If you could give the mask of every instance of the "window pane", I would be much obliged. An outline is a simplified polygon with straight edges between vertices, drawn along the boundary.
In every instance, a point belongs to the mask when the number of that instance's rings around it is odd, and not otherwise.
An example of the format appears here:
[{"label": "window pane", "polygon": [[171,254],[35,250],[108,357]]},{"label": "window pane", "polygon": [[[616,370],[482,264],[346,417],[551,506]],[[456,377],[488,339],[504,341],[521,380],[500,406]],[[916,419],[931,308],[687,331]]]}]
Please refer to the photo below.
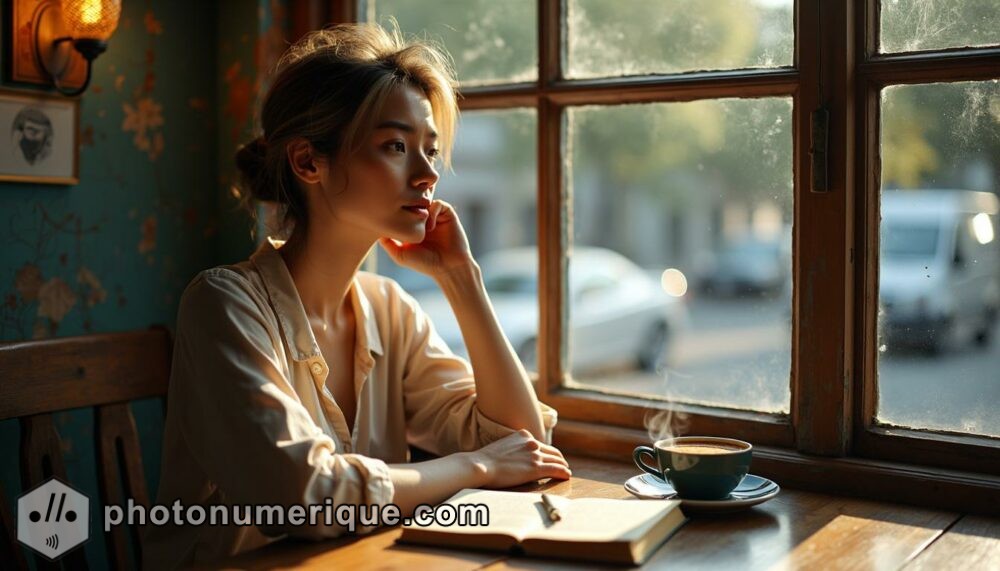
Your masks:
[{"label": "window pane", "polygon": [[389,17],[395,18],[403,32],[429,38],[443,43],[454,60],[459,79],[463,86],[534,81],[537,77],[538,54],[537,45],[537,10],[535,0],[434,0],[426,3],[409,0],[367,0],[366,19],[387,25]]},{"label": "window pane", "polygon": [[889,0],[881,3],[880,51],[884,53],[995,45],[1000,43],[1000,4],[995,0]]},{"label": "window pane", "polygon": [[697,2],[686,0],[569,0],[567,4],[567,77],[580,78],[751,68],[769,68],[793,65],[793,0],[716,0]]},{"label": "window pane", "polygon": [[738,99],[571,109],[568,116],[573,200],[573,248],[569,263],[569,340],[571,371],[576,382],[617,392],[653,396],[687,402],[773,412],[788,412],[790,397],[790,329],[792,185],[792,103],[790,98]]},{"label": "window pane", "polygon": [[996,414],[1000,395],[1000,344],[995,341],[1000,303],[1000,250],[996,193],[1000,185],[1000,82],[994,81],[888,87],[882,94],[882,187],[880,241],[878,382],[879,396],[876,420],[885,424],[1000,436],[1000,415]]},{"label": "window pane", "polygon": [[[453,157],[454,173],[444,174],[434,195],[453,205],[466,232],[473,254],[483,269],[488,291],[504,330],[517,349],[537,333],[537,261],[528,261],[537,249],[536,212],[536,114],[534,110],[515,109],[499,111],[471,111],[463,114],[456,140]],[[377,265],[379,272],[395,279],[418,300],[449,347],[460,355],[467,355],[460,329],[449,304],[433,280],[425,275],[396,266],[379,247]],[[504,257],[515,257],[518,263],[510,268],[498,264]]]}]

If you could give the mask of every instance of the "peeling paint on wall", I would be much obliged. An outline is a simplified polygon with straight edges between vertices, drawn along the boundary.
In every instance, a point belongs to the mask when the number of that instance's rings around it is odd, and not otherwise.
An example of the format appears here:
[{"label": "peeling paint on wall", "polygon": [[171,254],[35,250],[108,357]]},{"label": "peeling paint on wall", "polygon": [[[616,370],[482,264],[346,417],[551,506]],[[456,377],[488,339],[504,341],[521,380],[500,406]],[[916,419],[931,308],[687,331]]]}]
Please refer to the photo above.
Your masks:
[{"label": "peeling paint on wall", "polygon": [[[269,0],[178,3],[164,0],[124,1],[121,22],[106,51],[95,63],[91,88],[80,98],[80,183],[74,187],[0,182],[0,325],[0,341],[40,339],[89,333],[143,329],[157,323],[172,327],[182,290],[198,271],[245,255],[252,248],[249,220],[232,212],[228,188],[232,185],[234,141],[241,141],[251,132],[254,109],[264,82],[254,70],[262,44],[277,50],[284,20],[283,3]],[[69,478],[96,499],[92,411],[81,409],[57,415]],[[158,484],[162,409],[156,401],[133,403],[151,495]],[[20,432],[16,421],[1,421],[0,448],[16,451]],[[0,480],[10,499],[21,487],[17,465],[0,466]],[[104,534],[96,530],[86,552],[93,568],[102,568]],[[238,64],[231,96],[222,61],[228,66]],[[238,45],[244,35],[249,43],[232,52],[221,54],[223,44]],[[17,85],[3,85],[9,89],[36,89]]]}]

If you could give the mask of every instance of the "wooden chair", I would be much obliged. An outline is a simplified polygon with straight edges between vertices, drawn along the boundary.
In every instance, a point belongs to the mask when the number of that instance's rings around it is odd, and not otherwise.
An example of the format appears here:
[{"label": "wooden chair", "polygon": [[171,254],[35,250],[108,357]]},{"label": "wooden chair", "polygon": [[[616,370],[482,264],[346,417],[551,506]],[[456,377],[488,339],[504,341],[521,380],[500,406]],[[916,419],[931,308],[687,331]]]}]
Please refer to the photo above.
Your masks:
[{"label": "wooden chair", "polygon": [[[54,475],[68,481],[53,413],[83,407],[95,407],[95,430],[100,499],[105,504],[124,505],[129,499],[148,508],[149,502],[135,422],[129,408],[129,401],[161,396],[165,407],[172,348],[169,332],[161,327],[145,331],[92,335],[44,340],[0,344],[0,420],[19,418],[21,428],[20,463],[22,491],[30,490]],[[117,526],[106,535],[108,564],[115,569],[137,568],[142,560],[141,530]],[[5,536],[0,547],[0,559],[14,563],[18,568],[27,569],[23,548],[16,540],[16,520],[12,517],[13,511],[0,496],[0,522]],[[85,547],[73,551],[55,563],[36,555],[37,569],[58,569],[61,563],[72,569],[86,569]],[[101,516],[92,503],[91,518],[98,522]],[[137,560],[133,563],[128,560],[129,542]]]}]

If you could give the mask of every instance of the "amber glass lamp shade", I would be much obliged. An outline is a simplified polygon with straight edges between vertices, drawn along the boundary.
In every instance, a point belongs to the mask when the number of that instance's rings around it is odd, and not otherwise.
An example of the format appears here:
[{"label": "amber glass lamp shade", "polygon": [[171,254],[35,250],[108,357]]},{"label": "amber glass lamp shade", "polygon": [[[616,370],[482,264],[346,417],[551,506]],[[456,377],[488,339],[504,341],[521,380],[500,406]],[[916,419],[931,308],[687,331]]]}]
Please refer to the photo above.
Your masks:
[{"label": "amber glass lamp shade", "polygon": [[63,19],[67,34],[76,40],[84,39],[105,42],[109,39],[117,27],[121,11],[121,0],[62,0],[61,4]]},{"label": "amber glass lamp shade", "polygon": [[[92,72],[92,62],[107,49],[109,39],[117,27],[121,13],[121,0],[40,0],[41,4],[33,23],[36,58],[59,92],[68,96],[75,96],[84,92],[90,83]],[[70,46],[86,60],[86,76],[82,85],[74,90],[67,90],[61,83],[71,56]]]}]

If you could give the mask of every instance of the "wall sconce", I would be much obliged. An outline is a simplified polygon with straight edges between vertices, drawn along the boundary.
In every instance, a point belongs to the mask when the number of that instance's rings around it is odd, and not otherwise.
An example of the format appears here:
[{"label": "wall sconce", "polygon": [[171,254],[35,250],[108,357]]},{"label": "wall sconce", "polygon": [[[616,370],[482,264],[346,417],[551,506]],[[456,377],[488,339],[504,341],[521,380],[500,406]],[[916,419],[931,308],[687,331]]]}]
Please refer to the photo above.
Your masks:
[{"label": "wall sconce", "polygon": [[83,93],[89,85],[93,60],[106,50],[107,41],[116,29],[121,11],[121,0],[15,0],[13,23],[13,60],[12,80],[52,85],[63,95],[74,96]]}]

